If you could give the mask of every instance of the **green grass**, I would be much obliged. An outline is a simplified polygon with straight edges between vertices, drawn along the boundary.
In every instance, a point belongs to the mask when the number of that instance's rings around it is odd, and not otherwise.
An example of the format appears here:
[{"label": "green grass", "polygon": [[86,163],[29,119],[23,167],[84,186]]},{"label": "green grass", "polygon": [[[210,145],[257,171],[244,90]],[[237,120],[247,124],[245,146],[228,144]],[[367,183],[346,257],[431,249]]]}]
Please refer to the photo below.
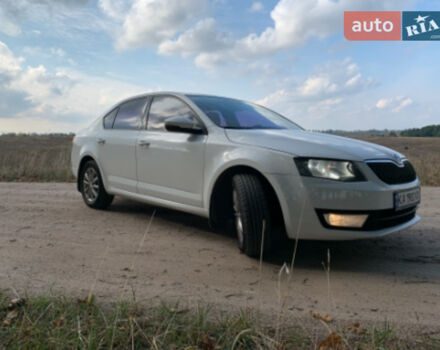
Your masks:
[{"label": "green grass", "polygon": [[[326,336],[306,335],[304,329],[284,324],[280,339],[274,340],[275,330],[269,326],[259,326],[258,318],[251,312],[227,313],[214,312],[213,308],[200,306],[192,309],[181,308],[178,304],[163,304],[153,307],[143,306],[130,302],[123,302],[111,304],[101,304],[62,297],[32,297],[25,300],[19,305],[9,306],[11,299],[0,293],[0,349],[173,349],[201,349],[205,350],[226,349],[320,349],[320,343],[323,350],[340,349],[439,349],[440,341],[433,338],[416,338],[409,340],[404,340],[396,336],[389,324],[371,330],[353,333],[341,332],[336,337],[342,341],[342,347],[323,346],[321,342]],[[13,313],[9,323],[4,321]]]}]

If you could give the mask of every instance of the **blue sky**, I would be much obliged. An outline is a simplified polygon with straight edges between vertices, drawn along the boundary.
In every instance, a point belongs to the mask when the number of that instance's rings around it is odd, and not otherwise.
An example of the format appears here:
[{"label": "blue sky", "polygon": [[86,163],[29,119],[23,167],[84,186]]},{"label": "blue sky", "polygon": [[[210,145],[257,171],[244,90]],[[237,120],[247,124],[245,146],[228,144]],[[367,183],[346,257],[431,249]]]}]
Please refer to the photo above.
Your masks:
[{"label": "blue sky", "polygon": [[440,10],[440,1],[384,0],[274,0],[264,1],[242,0],[57,0],[3,0],[0,4],[0,132],[75,132],[84,127],[120,99],[141,92],[164,90],[205,93],[235,97],[258,102],[284,114],[307,129],[400,129],[440,123],[438,108],[438,90],[440,49],[439,42],[348,42],[343,35],[343,11],[348,10]]}]

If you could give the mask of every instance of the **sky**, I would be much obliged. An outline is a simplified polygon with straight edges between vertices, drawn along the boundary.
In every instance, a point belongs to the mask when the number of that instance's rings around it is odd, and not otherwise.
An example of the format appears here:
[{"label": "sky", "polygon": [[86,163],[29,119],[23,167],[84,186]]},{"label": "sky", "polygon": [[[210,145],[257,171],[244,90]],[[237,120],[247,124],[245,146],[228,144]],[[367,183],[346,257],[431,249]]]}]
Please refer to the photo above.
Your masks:
[{"label": "sky", "polygon": [[440,10],[440,1],[388,0],[170,0],[0,0],[0,132],[78,132],[122,99],[139,93],[155,91],[175,91],[214,94],[253,101],[275,110],[308,129],[316,130],[402,129],[440,123],[438,100],[440,69],[440,43],[436,41],[352,42],[345,39],[343,33],[343,11],[433,11]]}]

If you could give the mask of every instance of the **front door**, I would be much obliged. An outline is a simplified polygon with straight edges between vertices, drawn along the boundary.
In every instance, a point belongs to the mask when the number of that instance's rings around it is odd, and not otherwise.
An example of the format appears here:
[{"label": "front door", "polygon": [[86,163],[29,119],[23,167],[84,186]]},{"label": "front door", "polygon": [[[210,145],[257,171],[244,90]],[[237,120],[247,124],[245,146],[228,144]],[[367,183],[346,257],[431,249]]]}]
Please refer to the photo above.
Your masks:
[{"label": "front door", "polygon": [[184,116],[197,119],[193,111],[182,101],[176,97],[163,95],[154,97],[149,112],[146,130],[140,132],[136,149],[138,188],[138,193],[161,199],[202,208],[203,191],[204,153],[207,136],[176,132],[170,132],[165,129],[164,123],[167,118],[178,116]]}]

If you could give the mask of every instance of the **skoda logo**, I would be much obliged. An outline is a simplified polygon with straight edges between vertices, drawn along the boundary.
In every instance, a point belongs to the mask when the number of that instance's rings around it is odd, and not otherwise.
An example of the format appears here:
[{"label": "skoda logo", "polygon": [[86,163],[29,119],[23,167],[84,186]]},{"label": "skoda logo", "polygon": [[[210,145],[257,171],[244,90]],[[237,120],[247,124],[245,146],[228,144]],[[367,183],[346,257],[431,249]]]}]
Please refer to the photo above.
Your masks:
[{"label": "skoda logo", "polygon": [[394,161],[395,161],[398,166],[403,166],[403,158],[402,158],[397,154],[393,154]]}]

